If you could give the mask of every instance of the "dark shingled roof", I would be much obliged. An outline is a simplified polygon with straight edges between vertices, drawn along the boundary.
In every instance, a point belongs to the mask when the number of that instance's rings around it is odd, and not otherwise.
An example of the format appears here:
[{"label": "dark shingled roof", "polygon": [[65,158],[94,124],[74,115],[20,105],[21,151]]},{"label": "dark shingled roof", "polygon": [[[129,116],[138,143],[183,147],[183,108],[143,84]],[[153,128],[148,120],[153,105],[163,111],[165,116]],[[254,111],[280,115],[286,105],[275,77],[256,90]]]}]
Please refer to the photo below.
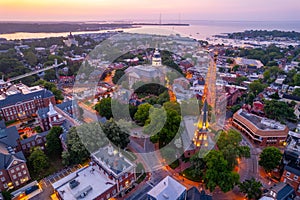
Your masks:
[{"label": "dark shingled roof", "polygon": [[283,94],[282,98],[291,100],[296,101],[300,101],[300,97],[298,96],[286,94]]},{"label": "dark shingled roof", "polygon": [[25,144],[34,140],[38,137],[44,137],[50,132],[48,131],[44,131],[46,132],[39,133],[35,135],[28,138],[24,139],[20,141],[22,143],[20,144]]},{"label": "dark shingled roof", "polygon": [[5,144],[6,145],[14,148],[15,147],[18,145],[17,141],[20,137],[18,133],[17,129],[14,125],[13,127],[11,127],[4,129],[0,129],[0,142]]},{"label": "dark shingled roof", "polygon": [[5,129],[6,128],[5,121],[4,120],[0,120],[0,129]]},{"label": "dark shingled roof", "polygon": [[42,119],[44,119],[48,117],[47,114],[49,111],[49,107],[44,107],[46,108],[42,108],[37,111],[37,115]]},{"label": "dark shingled roof", "polygon": [[187,195],[186,200],[212,200],[212,196],[205,194],[205,191],[202,190],[200,193],[196,187],[193,187],[191,188],[187,191]]},{"label": "dark shingled roof", "polygon": [[275,199],[280,200],[288,199],[286,198],[288,197],[294,193],[294,189],[289,185],[287,184],[277,192],[277,198]]},{"label": "dark shingled roof", "polygon": [[294,174],[298,176],[300,176],[300,168],[296,166],[288,164],[288,166],[287,164],[284,168],[285,170]]},{"label": "dark shingled roof", "polygon": [[19,102],[22,102],[31,100],[35,98],[35,97],[48,98],[54,96],[52,92],[48,90],[44,89],[43,90],[35,91],[37,92],[32,92],[27,94],[19,93],[11,95],[8,95],[5,99],[1,100],[0,101],[0,108],[6,107],[7,106],[14,105]]},{"label": "dark shingled roof", "polygon": [[21,151],[19,152],[18,152],[14,154],[4,154],[0,153],[0,167],[1,171],[2,169],[6,169],[14,159],[18,159],[23,161],[26,162],[26,160],[24,155]]}]

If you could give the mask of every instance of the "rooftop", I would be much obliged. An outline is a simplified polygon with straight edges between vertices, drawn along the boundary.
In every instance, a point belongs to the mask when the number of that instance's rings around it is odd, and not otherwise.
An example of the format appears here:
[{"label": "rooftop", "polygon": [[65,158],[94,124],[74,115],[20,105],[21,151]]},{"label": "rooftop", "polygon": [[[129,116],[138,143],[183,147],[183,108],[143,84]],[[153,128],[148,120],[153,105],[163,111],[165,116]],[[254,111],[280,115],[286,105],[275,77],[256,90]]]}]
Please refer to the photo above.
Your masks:
[{"label": "rooftop", "polygon": [[259,129],[264,130],[283,130],[287,127],[286,126],[274,120],[269,119],[258,116],[247,112],[242,109],[241,108],[238,112],[239,115],[245,118],[249,121],[255,126]]},{"label": "rooftop", "polygon": [[10,87],[4,92],[0,94],[0,106],[1,108],[4,107],[11,105],[13,105],[19,102],[26,101],[34,99],[45,98],[53,96],[52,92],[43,88],[39,86],[29,87],[25,85],[20,83],[21,84],[17,84],[13,85]]},{"label": "rooftop", "polygon": [[[79,199],[86,200],[94,199],[102,194],[109,189],[113,187],[116,183],[112,180],[111,180],[96,168],[98,167],[89,166],[88,167],[82,168],[78,170],[58,181],[52,184],[53,187],[59,194],[63,199],[71,200],[75,200]],[[72,187],[72,183],[75,183]],[[73,182],[70,184],[71,180]]]},{"label": "rooftop", "polygon": [[93,153],[92,156],[101,166],[109,172],[110,172],[116,177],[117,177],[125,172],[129,171],[133,166],[134,168],[134,164],[132,163],[127,159],[120,153],[110,145],[106,146]]},{"label": "rooftop", "polygon": [[176,199],[182,195],[186,189],[185,187],[175,180],[169,176],[167,176],[160,182],[148,192],[148,196],[149,195],[157,199],[158,200]]}]

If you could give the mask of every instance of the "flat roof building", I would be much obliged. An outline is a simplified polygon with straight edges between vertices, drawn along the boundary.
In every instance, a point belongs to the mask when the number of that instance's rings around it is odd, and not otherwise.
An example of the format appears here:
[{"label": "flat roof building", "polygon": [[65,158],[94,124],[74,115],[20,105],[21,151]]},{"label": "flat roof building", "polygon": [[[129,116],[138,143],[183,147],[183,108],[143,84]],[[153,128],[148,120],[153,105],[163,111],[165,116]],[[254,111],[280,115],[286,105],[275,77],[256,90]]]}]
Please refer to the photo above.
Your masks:
[{"label": "flat roof building", "polygon": [[182,200],[186,199],[186,194],[187,192],[185,187],[170,176],[167,176],[147,193],[147,199],[150,200],[165,200],[169,199],[176,200]]},{"label": "flat roof building", "polygon": [[288,134],[289,130],[287,126],[280,123],[276,121],[258,116],[250,113],[242,109],[239,109],[233,116],[233,125],[236,127],[248,136],[253,142],[262,146],[270,146],[268,145],[278,146],[282,144],[285,140]]},{"label": "flat roof building", "polygon": [[67,176],[60,180],[52,184],[58,198],[65,200],[76,200],[78,199],[87,200],[95,199],[100,200],[109,199],[117,194],[116,182],[112,180],[95,166],[89,166],[80,169]]}]

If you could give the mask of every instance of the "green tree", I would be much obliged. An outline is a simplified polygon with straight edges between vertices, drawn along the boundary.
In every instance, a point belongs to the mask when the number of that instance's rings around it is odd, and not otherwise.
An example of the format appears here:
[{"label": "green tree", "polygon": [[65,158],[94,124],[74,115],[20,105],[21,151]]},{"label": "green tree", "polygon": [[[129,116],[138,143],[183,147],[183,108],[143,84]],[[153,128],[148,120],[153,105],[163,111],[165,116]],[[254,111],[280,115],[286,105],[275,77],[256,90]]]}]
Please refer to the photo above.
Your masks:
[{"label": "green tree", "polygon": [[250,148],[245,146],[240,146],[240,143],[242,140],[241,134],[237,131],[231,129],[228,132],[222,131],[217,142],[217,145],[219,149],[223,154],[224,158],[228,161],[228,166],[231,171],[238,163],[237,162],[237,158],[247,157],[248,159],[250,156]]},{"label": "green tree", "polygon": [[147,122],[145,121],[148,120],[149,116],[149,111],[151,107],[152,106],[148,103],[144,103],[146,104],[142,104],[138,106],[138,109],[134,116],[134,119],[143,125]]},{"label": "green tree", "polygon": [[262,152],[260,155],[259,165],[263,167],[267,173],[268,172],[269,172],[276,168],[279,165],[282,158],[282,154],[278,148],[274,147],[266,147]]},{"label": "green tree", "polygon": [[200,158],[198,154],[196,154],[192,156],[190,160],[191,164],[192,167],[193,165],[192,175],[195,177],[203,177],[205,168],[205,163],[202,157],[201,156]]},{"label": "green tree", "polygon": [[117,84],[120,79],[125,75],[124,69],[117,69],[115,72],[114,76],[113,76],[112,80],[114,84]]},{"label": "green tree", "polygon": [[279,120],[285,120],[287,119],[292,120],[296,119],[293,108],[289,107],[289,106],[287,103],[280,101],[275,100],[267,101],[268,100],[264,101],[264,110],[267,117],[272,119]]},{"label": "green tree", "polygon": [[297,73],[293,75],[293,84],[299,86],[300,84],[300,73]]},{"label": "green tree", "polygon": [[29,162],[31,166],[32,166],[34,171],[39,174],[40,172],[49,167],[49,162],[47,157],[43,151],[39,148],[34,148],[29,157]]},{"label": "green tree", "polygon": [[293,92],[293,95],[300,97],[300,88],[296,88]]},{"label": "green tree", "polygon": [[107,138],[104,133],[103,129],[99,123],[95,122],[91,123],[86,123],[81,125],[76,128],[80,138],[81,143],[86,147],[87,147],[90,152],[94,152],[98,150],[100,148],[108,144],[108,142]]},{"label": "green tree", "polygon": [[259,82],[261,81],[256,80],[254,81],[251,83],[250,82],[249,88],[250,90],[255,96],[262,92],[266,87],[267,86],[261,83]]},{"label": "green tree", "polygon": [[95,110],[103,117],[107,117],[105,118],[109,119],[113,117],[112,112],[111,103],[112,105],[112,99],[110,98],[105,98],[103,99],[95,105]]},{"label": "green tree", "polygon": [[68,132],[67,137],[67,147],[68,151],[66,152],[62,152],[63,163],[66,165],[78,164],[83,162],[89,158],[90,154],[82,142],[82,140],[80,140],[84,137],[80,137],[77,132],[76,127],[72,127]]},{"label": "green tree", "polygon": [[25,58],[29,64],[29,65],[33,66],[37,64],[37,58],[35,54],[31,51],[28,51],[27,54],[26,52],[24,56]]},{"label": "green tree", "polygon": [[242,76],[238,76],[240,77],[237,77],[235,82],[237,86],[238,85],[242,85],[240,84],[244,81],[247,81],[248,80],[247,77]]},{"label": "green tree", "polygon": [[207,188],[212,192],[213,192],[218,185],[220,188],[223,192],[227,192],[233,189],[234,186],[238,184],[239,180],[239,174],[235,172],[228,170],[228,162],[225,160],[221,151],[211,150],[204,158],[204,162],[205,160],[207,168],[205,174],[204,179]]},{"label": "green tree", "polygon": [[157,108],[151,107],[149,111],[149,119],[146,120],[145,125],[143,128],[143,132],[150,135],[151,133],[152,135],[156,134],[163,128],[167,118],[165,110],[162,108]]},{"label": "green tree", "polygon": [[261,182],[257,181],[253,178],[250,179],[245,181],[239,184],[239,188],[240,192],[246,195],[247,199],[252,200],[250,199],[255,199],[255,200],[260,198],[262,194],[262,189],[261,191],[262,186]]},{"label": "green tree", "polygon": [[233,72],[235,72],[239,70],[240,66],[238,65],[234,65],[232,69]]},{"label": "green tree", "polygon": [[63,149],[62,148],[61,139],[60,141],[60,136],[63,132],[63,129],[60,127],[55,126],[51,128],[47,136],[46,137],[47,140],[46,145],[46,152],[48,156],[53,158],[57,156],[61,155]]},{"label": "green tree", "polygon": [[45,71],[44,79],[48,81],[52,80],[56,80],[57,76],[56,78],[56,73],[54,69],[50,69],[50,70]]},{"label": "green tree", "polygon": [[166,110],[166,114],[167,118],[162,129],[161,128],[160,132],[150,137],[151,141],[155,143],[155,142],[159,142],[160,149],[161,148],[170,143],[175,136],[179,130],[181,120],[181,116],[174,110]]},{"label": "green tree", "polygon": [[130,141],[129,138],[129,131],[127,130],[123,127],[118,126],[114,120],[112,119],[109,120],[105,122],[102,127],[104,133],[109,140],[110,141],[115,145],[121,148],[122,149],[126,148]]}]

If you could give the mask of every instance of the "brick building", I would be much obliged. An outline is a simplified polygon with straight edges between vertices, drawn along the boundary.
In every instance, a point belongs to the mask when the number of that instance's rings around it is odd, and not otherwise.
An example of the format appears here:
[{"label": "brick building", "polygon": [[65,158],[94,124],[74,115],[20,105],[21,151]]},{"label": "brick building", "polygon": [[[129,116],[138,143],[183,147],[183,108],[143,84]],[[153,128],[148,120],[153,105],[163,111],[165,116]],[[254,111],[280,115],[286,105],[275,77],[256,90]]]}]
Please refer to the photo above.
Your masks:
[{"label": "brick building", "polygon": [[110,145],[102,148],[92,154],[92,164],[89,166],[80,169],[76,171],[62,179],[52,184],[55,191],[56,196],[61,200],[65,199],[72,200],[80,199],[87,200],[93,199],[98,200],[107,200],[120,194],[124,194],[124,193],[132,184],[136,180],[135,173],[135,165],[125,158],[115,149]]},{"label": "brick building", "polygon": [[239,109],[233,116],[233,120],[232,122],[234,126],[249,137],[252,141],[252,142],[261,146],[277,146],[282,145],[284,141],[285,141],[288,134],[289,130],[287,126],[275,121],[252,114],[242,109]]},{"label": "brick building", "polygon": [[289,133],[285,143],[286,147],[283,156],[283,173],[281,177],[281,182],[287,183],[294,188],[295,191],[298,196],[300,195],[300,135],[297,129],[297,132],[291,131]]},{"label": "brick building", "polygon": [[21,83],[13,85],[7,87],[0,90],[0,116],[6,121],[16,120],[20,119],[24,119],[31,116],[35,114],[37,110],[48,106],[50,101],[55,105],[55,98],[53,94],[49,91],[39,86],[29,87]]},{"label": "brick building", "polygon": [[8,128],[0,129],[0,191],[5,190],[9,188],[11,189],[15,187],[18,187],[30,180],[30,175],[26,164],[26,160],[22,151],[20,151],[19,142],[20,138],[16,127],[10,127]]},{"label": "brick building", "polygon": [[37,113],[38,118],[41,128],[45,131],[49,130],[52,126],[60,126],[65,122],[66,118],[60,113],[63,113],[69,117],[73,119],[75,119],[79,116],[78,104],[73,101],[67,101],[60,104],[58,104],[54,106],[53,104],[49,104],[49,106],[38,110]]},{"label": "brick building", "polygon": [[22,151],[26,154],[30,153],[30,149],[37,146],[41,147],[42,150],[44,150],[46,143],[46,136],[48,135],[49,131],[47,131],[45,132],[39,133],[28,138],[21,140],[20,143]]},{"label": "brick building", "polygon": [[130,161],[119,152],[111,145],[109,145],[100,149],[94,153],[92,155],[92,159],[97,165],[100,171],[105,175],[111,180],[115,182],[117,186],[117,193],[123,193],[133,184],[136,179],[136,175],[135,171],[136,165]]}]

